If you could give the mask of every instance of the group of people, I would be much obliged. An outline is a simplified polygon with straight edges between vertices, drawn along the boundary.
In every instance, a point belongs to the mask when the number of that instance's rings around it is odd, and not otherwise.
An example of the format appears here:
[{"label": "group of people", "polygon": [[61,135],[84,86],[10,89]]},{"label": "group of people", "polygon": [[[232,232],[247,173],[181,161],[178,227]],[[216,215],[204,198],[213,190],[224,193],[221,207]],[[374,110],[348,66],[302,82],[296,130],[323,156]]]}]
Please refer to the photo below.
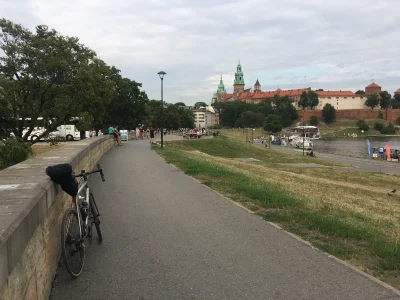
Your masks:
[{"label": "group of people", "polygon": [[151,139],[150,140],[151,145],[154,141],[155,135],[155,129],[152,127],[150,127],[145,130],[141,127],[136,127],[136,138],[139,139],[144,139],[144,137],[145,135],[147,139]]}]

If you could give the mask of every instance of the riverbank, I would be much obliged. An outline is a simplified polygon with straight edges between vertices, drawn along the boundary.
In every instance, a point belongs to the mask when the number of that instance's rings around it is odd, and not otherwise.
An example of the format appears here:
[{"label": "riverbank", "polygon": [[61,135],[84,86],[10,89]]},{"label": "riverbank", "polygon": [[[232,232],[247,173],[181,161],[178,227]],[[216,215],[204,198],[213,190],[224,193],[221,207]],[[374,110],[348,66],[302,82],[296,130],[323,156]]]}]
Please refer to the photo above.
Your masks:
[{"label": "riverbank", "polygon": [[389,192],[400,183],[396,176],[348,171],[338,168],[339,164],[260,147],[245,142],[241,135],[239,140],[237,131],[231,131],[234,138],[222,137],[209,140],[191,140],[172,142],[167,142],[165,150],[155,149],[159,154],[186,173],[196,178],[203,183],[252,210],[266,220],[271,221],[311,242],[315,246],[344,260],[394,286],[399,288],[400,250],[397,246],[400,236],[400,222],[398,216],[400,212],[399,196]]}]

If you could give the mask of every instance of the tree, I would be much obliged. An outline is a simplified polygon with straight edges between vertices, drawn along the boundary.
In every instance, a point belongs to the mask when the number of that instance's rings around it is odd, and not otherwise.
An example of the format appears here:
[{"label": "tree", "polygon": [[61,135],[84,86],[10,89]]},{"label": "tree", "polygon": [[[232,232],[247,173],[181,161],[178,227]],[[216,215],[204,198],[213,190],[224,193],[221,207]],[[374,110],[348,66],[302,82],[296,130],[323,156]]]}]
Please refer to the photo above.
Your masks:
[{"label": "tree", "polygon": [[319,122],[317,117],[315,116],[311,116],[310,119],[310,125],[316,126],[316,124],[317,126]]},{"label": "tree", "polygon": [[355,92],[355,94],[360,95],[365,95],[365,91],[361,90],[359,90]]},{"label": "tree", "polygon": [[178,102],[173,105],[180,106],[186,107],[185,103],[181,102]]},{"label": "tree", "polygon": [[394,109],[399,109],[400,107],[400,94],[395,94],[393,98],[391,103],[391,107]]},{"label": "tree", "polygon": [[377,93],[375,93],[368,96],[366,101],[365,102],[365,106],[370,107],[372,109],[373,109],[379,105],[379,97]]},{"label": "tree", "polygon": [[199,109],[201,107],[207,107],[207,104],[204,102],[196,102],[194,106],[195,109]]},{"label": "tree", "polygon": [[282,129],[282,125],[280,116],[274,114],[270,114],[272,115],[269,115],[265,118],[264,125],[263,127],[265,131],[275,133],[280,132]]},{"label": "tree", "polygon": [[303,108],[304,109],[309,106],[309,100],[308,93],[304,91],[301,95],[300,98],[299,103],[298,101],[298,106]]},{"label": "tree", "polygon": [[235,127],[240,127],[244,128],[248,127],[250,128],[261,127],[263,123],[264,117],[262,113],[256,113],[252,111],[247,111],[242,114],[242,115],[235,123]]},{"label": "tree", "polygon": [[313,91],[310,90],[307,94],[308,100],[308,106],[310,106],[311,110],[315,108],[314,107],[318,106],[319,102],[319,99],[318,94]]},{"label": "tree", "polygon": [[12,133],[26,141],[34,128],[38,126],[38,118],[43,117],[47,124],[46,131],[38,137],[37,141],[42,137],[46,136],[60,125],[68,123],[71,119],[86,111],[96,117],[103,118],[105,113],[104,105],[110,102],[115,95],[112,77],[114,70],[98,59],[92,50],[79,43],[77,38],[63,36],[43,25],[37,26],[34,33],[5,19],[0,19],[0,48],[3,55],[0,60],[0,107],[7,107],[6,111],[0,116],[7,125],[8,129],[0,131],[7,136],[0,136],[4,139]]},{"label": "tree", "polygon": [[[107,110],[108,114],[108,123],[113,126],[117,124],[120,128],[133,129],[140,123],[145,123],[144,117],[146,113],[146,105],[149,100],[146,93],[140,90],[141,84],[127,78],[122,78],[119,74],[115,80],[116,88],[116,96],[108,106]],[[158,101],[158,109],[160,109],[160,101]]]},{"label": "tree", "polygon": [[336,111],[334,107],[330,104],[328,103],[323,107],[322,114],[326,123],[331,123],[335,120],[336,116]]},{"label": "tree", "polygon": [[389,108],[392,97],[387,91],[383,91],[379,94],[380,96],[380,105],[381,109],[384,109]]}]

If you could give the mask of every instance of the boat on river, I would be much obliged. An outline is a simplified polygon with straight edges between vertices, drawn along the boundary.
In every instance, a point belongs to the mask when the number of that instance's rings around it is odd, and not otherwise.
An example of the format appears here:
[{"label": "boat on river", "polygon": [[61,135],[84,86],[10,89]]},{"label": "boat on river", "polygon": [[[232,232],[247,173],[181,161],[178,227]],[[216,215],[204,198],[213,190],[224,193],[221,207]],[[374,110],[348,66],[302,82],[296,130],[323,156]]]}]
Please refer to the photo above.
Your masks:
[{"label": "boat on river", "polygon": [[295,134],[296,134],[307,137],[311,140],[316,140],[321,138],[321,135],[318,127],[314,126],[298,126],[291,129],[294,135]]}]

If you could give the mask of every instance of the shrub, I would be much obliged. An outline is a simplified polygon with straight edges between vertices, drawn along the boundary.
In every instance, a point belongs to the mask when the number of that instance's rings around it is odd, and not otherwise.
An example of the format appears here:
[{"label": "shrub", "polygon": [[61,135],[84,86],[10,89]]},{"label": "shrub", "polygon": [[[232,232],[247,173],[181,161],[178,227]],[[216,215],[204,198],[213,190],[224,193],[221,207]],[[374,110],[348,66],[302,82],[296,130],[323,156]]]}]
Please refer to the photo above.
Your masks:
[{"label": "shrub", "polygon": [[316,124],[317,126],[319,122],[317,117],[315,116],[311,116],[310,119],[310,125],[316,126]]},{"label": "shrub", "polygon": [[380,131],[384,128],[384,125],[382,123],[376,122],[374,125],[374,129]]},{"label": "shrub", "polygon": [[367,123],[363,120],[359,120],[357,123],[357,127],[358,126],[360,130],[367,131],[369,130],[369,127]]},{"label": "shrub", "polygon": [[396,120],[396,124],[399,125],[400,125],[400,117]]},{"label": "shrub", "polygon": [[0,143],[0,169],[3,169],[21,162],[27,159],[30,154],[34,154],[29,144],[24,143],[20,141],[15,138],[8,138],[8,139]]},{"label": "shrub", "polygon": [[60,142],[66,141],[65,140],[65,138],[59,135],[52,135],[47,138],[47,142],[52,146],[60,144]]},{"label": "shrub", "polygon": [[383,119],[383,116],[382,111],[379,111],[377,118],[382,119]]},{"label": "shrub", "polygon": [[323,108],[322,113],[326,123],[331,123],[335,120],[336,116],[336,111],[334,107],[331,104],[327,103]]},{"label": "shrub", "polygon": [[387,126],[382,128],[382,130],[380,132],[383,134],[395,134],[395,128],[393,124],[391,123]]}]

